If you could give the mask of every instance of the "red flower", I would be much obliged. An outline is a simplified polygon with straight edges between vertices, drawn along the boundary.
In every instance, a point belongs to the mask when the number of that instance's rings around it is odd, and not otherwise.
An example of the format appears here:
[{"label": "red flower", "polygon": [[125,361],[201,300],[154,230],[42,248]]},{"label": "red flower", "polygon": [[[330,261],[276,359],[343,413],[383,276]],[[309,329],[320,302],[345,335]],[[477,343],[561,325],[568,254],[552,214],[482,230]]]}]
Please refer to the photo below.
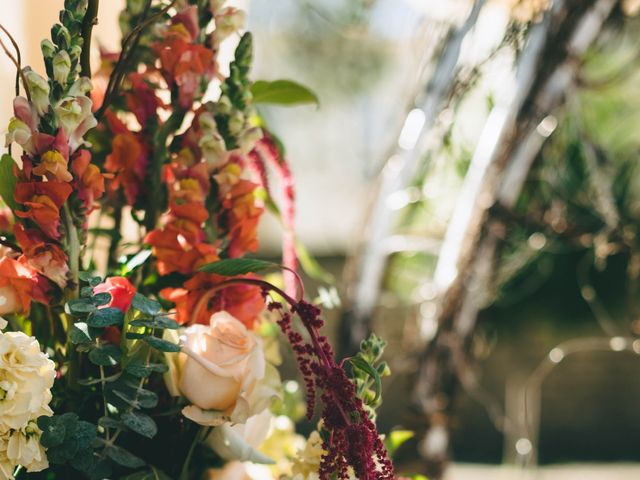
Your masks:
[{"label": "red flower", "polygon": [[126,127],[111,111],[107,111],[106,115],[111,131],[115,134],[112,144],[112,151],[106,158],[104,169],[116,175],[109,184],[110,191],[114,192],[123,189],[128,204],[134,205],[143,187],[148,159],[148,147],[140,141],[137,135],[129,131]]},{"label": "red flower", "polygon": [[105,190],[105,177],[97,166],[91,163],[91,155],[89,151],[85,150],[78,150],[72,160],[72,169],[76,178],[75,186],[78,196],[83,202],[88,215],[94,208],[94,204],[95,200],[101,197]]},{"label": "red flower", "polygon": [[28,313],[30,309],[30,305],[32,300],[48,304],[48,300],[46,296],[46,291],[48,286],[46,280],[38,275],[37,272],[28,266],[12,258],[4,256],[0,260],[0,315],[4,315],[10,313]]},{"label": "red flower", "polygon": [[27,211],[16,211],[15,213],[18,217],[30,219],[36,223],[47,236],[57,240],[60,236],[58,229],[60,222],[60,214],[59,210],[72,192],[72,187],[67,183],[52,181],[47,182],[26,182],[18,183],[16,187],[14,196],[17,203],[27,207]]},{"label": "red flower", "polygon": [[129,309],[133,298],[137,291],[135,287],[126,277],[108,277],[104,282],[93,289],[94,293],[107,293],[111,294],[111,301],[105,306],[117,308],[124,313]]},{"label": "red flower", "polygon": [[68,270],[67,257],[63,250],[55,243],[50,242],[41,232],[35,229],[26,229],[20,224],[14,225],[14,232],[16,239],[22,249],[23,254],[20,260],[28,265],[55,283],[62,288],[66,287]]},{"label": "red flower", "polygon": [[252,328],[260,313],[264,310],[265,304],[260,288],[249,285],[234,285],[218,290],[214,289],[226,278],[218,276],[202,273],[198,273],[185,283],[183,288],[167,288],[161,291],[160,295],[165,299],[175,303],[178,323],[183,324],[196,323],[208,325],[211,315],[220,311],[226,311],[245,324],[248,328]]}]

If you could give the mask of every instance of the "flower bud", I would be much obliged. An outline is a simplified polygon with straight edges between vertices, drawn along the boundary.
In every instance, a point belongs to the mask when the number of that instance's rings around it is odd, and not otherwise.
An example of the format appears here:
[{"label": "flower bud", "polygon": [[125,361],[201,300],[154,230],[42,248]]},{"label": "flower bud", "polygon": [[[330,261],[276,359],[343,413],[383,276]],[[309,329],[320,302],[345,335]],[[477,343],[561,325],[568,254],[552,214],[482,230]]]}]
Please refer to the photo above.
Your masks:
[{"label": "flower bud", "polygon": [[55,55],[56,47],[50,40],[46,39],[41,42],[41,50],[45,59],[51,58]]},{"label": "flower bud", "polygon": [[55,55],[53,62],[53,75],[56,82],[63,86],[66,84],[71,67],[71,60],[69,55],[66,51],[62,50]]},{"label": "flower bud", "polygon": [[263,137],[263,133],[261,128],[257,127],[246,130],[240,137],[239,142],[239,147],[242,153],[246,154],[250,152],[254,147],[257,142]]},{"label": "flower bud", "polygon": [[244,128],[245,123],[245,119],[244,114],[240,111],[237,110],[232,113],[228,124],[229,132],[233,135],[239,135]]},{"label": "flower bud", "polygon": [[39,116],[41,116],[49,109],[50,103],[49,97],[50,89],[47,80],[42,77],[28,67],[23,70],[27,82],[27,86],[31,96],[31,101]]}]

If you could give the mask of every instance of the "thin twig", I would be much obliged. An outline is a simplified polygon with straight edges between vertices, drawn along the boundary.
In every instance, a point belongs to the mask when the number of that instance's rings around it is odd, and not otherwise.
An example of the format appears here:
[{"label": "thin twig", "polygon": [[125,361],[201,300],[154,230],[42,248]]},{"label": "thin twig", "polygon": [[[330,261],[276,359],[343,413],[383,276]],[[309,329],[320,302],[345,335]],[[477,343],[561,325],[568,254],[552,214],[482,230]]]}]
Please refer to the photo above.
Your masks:
[{"label": "thin twig", "polygon": [[0,37],[0,45],[5,53],[16,67],[16,96],[19,96],[19,79],[22,79],[23,86],[28,100],[31,101],[31,97],[26,78],[21,67],[21,54],[17,43],[14,38],[6,28],[0,23],[0,29],[6,34],[13,46],[16,52],[17,58],[10,52]]},{"label": "thin twig", "polygon": [[[130,52],[134,51],[142,35],[143,30],[153,23],[159,18],[171,9],[177,0],[172,0],[170,4],[132,30],[123,41],[121,54],[114,68],[109,80],[106,90],[104,99],[102,104],[95,114],[96,119],[100,119],[119,90],[125,73],[124,69],[130,57]],[[151,5],[149,0],[147,5]]]}]

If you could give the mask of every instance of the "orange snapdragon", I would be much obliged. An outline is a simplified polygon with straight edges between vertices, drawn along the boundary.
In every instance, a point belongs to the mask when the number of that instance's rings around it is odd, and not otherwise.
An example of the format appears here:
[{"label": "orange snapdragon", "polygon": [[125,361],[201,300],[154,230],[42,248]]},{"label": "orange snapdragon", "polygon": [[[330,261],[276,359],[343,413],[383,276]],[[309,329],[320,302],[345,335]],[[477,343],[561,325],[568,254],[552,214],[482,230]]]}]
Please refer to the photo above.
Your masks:
[{"label": "orange snapdragon", "polygon": [[30,309],[30,304],[32,299],[47,304],[46,291],[46,281],[38,276],[37,272],[23,263],[6,255],[5,257],[0,258],[0,315],[5,315],[11,313],[28,313]]},{"label": "orange snapdragon", "polygon": [[14,197],[17,203],[23,205],[27,210],[16,210],[15,215],[24,219],[29,219],[36,223],[40,228],[49,238],[56,239],[60,237],[59,227],[60,223],[60,209],[72,192],[72,187],[67,183],[55,181],[41,182],[19,182],[16,186]]}]

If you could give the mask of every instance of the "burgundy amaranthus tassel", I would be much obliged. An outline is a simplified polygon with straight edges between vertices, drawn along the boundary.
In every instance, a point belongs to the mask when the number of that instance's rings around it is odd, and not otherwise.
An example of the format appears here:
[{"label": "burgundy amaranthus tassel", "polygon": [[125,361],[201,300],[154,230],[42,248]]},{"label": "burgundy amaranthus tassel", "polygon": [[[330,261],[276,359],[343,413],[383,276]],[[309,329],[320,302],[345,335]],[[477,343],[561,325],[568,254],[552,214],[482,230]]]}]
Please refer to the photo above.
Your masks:
[{"label": "burgundy amaranthus tassel", "polygon": [[312,416],[315,404],[316,388],[321,391],[323,428],[329,433],[328,437],[323,443],[323,449],[327,452],[322,459],[319,474],[321,480],[329,480],[332,474],[337,474],[339,479],[349,479],[348,469],[350,465],[359,480],[390,480],[395,478],[392,464],[375,426],[365,409],[362,401],[356,394],[355,386],[342,367],[336,363],[333,350],[326,337],[318,332],[325,322],[320,317],[321,309],[303,300],[297,301],[286,297],[287,301],[291,300],[291,312],[298,315],[309,335],[310,341],[305,343],[302,335],[292,328],[292,315],[284,310],[281,304],[274,302],[270,304],[269,308],[280,312],[282,316],[278,323],[291,344],[305,382],[308,405],[308,417]]}]

